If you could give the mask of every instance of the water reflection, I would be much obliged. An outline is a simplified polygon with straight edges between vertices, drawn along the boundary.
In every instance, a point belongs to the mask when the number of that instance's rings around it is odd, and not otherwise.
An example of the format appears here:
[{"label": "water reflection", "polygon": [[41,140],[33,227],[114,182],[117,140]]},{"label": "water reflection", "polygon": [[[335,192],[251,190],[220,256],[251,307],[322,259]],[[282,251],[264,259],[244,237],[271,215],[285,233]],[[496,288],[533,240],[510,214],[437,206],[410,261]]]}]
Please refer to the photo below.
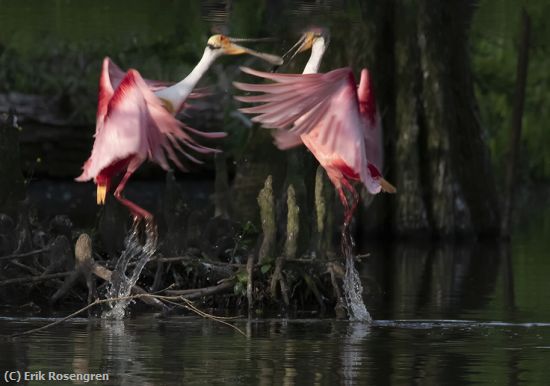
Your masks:
[{"label": "water reflection", "polygon": [[[62,328],[48,330],[35,336],[21,338],[17,343],[0,341],[0,368],[38,371],[79,372],[107,372],[110,376],[110,384],[168,385],[174,384],[195,385],[205,384],[311,385],[408,384],[439,385],[478,384],[534,384],[550,375],[547,364],[550,359],[550,325],[532,326],[517,324],[485,324],[462,322],[433,323],[381,321],[372,325],[330,320],[263,320],[238,322],[241,329],[249,322],[252,334],[249,340],[231,330],[214,323],[193,318],[162,320],[150,317],[123,321],[72,321]],[[0,320],[3,332],[29,328],[41,324],[36,320],[30,322]]]},{"label": "water reflection", "polygon": [[101,368],[109,374],[118,375],[123,375],[121,385],[147,385],[152,383],[147,382],[147,369],[138,356],[138,351],[143,348],[136,344],[136,330],[127,328],[124,322],[120,320],[104,320],[100,323],[102,334],[101,332],[102,350],[103,351]]},{"label": "water reflection", "polygon": [[[403,318],[408,319],[420,318],[437,319],[471,318],[516,320],[518,316],[515,311],[514,279],[511,256],[510,243],[464,243],[462,244],[397,244],[383,257],[383,252],[375,248],[371,252],[371,258],[363,265],[362,274],[365,278],[367,303],[375,319]],[[503,306],[497,310],[490,305],[497,295]]]},{"label": "water reflection", "polygon": [[344,385],[364,384],[366,382],[359,382],[360,378],[363,374],[362,365],[364,341],[365,341],[371,327],[367,324],[363,323],[350,323],[347,329],[346,335],[343,339],[343,344],[341,356],[342,366],[342,379]]}]

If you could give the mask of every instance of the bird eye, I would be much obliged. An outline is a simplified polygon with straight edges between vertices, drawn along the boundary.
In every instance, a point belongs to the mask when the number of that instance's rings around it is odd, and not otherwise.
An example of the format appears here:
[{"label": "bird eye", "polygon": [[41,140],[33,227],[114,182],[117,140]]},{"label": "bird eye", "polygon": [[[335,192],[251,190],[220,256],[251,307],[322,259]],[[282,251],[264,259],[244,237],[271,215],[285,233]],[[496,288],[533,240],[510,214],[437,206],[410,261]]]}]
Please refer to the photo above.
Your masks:
[{"label": "bird eye", "polygon": [[216,49],[221,47],[217,47],[209,43],[208,42],[207,47],[211,49]]}]

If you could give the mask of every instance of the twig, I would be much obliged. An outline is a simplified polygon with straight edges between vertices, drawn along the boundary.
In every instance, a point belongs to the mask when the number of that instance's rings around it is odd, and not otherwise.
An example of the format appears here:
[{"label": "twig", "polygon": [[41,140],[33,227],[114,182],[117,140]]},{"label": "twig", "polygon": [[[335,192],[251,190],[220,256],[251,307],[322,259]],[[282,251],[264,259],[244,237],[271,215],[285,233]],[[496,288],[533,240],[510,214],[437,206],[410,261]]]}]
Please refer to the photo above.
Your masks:
[{"label": "twig", "polygon": [[[70,319],[87,310],[97,305],[113,302],[147,298],[154,299],[158,301],[163,301],[167,303],[183,307],[201,316],[218,322],[231,327],[246,337],[247,335],[237,327],[225,321],[226,318],[212,315],[200,310],[193,305],[191,301],[180,296],[166,296],[150,294],[146,293],[107,299],[97,299],[93,302],[82,308],[61,319],[37,328],[18,333],[12,334],[7,337],[11,338],[28,335],[50,328]],[[185,305],[172,301],[175,300],[179,300],[184,301]]]},{"label": "twig", "polygon": [[[183,297],[184,296],[167,296],[157,295],[158,299],[159,299],[168,303],[172,304],[170,299],[174,299],[175,298],[183,301],[187,304],[189,304],[193,306],[198,312],[196,313],[204,313],[205,315],[209,315],[217,319],[224,320],[234,320],[240,318],[242,318],[242,315],[229,317],[215,316],[204,312],[194,306],[192,301]],[[175,303],[175,305],[182,306],[181,304],[177,303]]]},{"label": "twig", "polygon": [[158,257],[150,260],[149,263],[154,262],[158,262],[169,263],[181,261],[187,261],[197,263],[215,265],[240,268],[245,266],[244,264],[230,263],[215,261],[204,260],[202,259],[186,255],[186,256],[162,257]]},{"label": "twig", "polygon": [[48,280],[53,279],[63,278],[71,275],[73,272],[64,272],[60,273],[57,273],[40,276],[27,277],[10,279],[6,280],[0,282],[0,286],[4,286],[4,285],[24,283],[31,282],[39,282]]},{"label": "twig", "polygon": [[308,287],[312,292],[318,303],[322,311],[323,313],[325,309],[324,301],[323,303],[323,298],[315,282],[309,274],[305,273],[303,275],[305,282]]},{"label": "twig", "polygon": [[234,280],[229,281],[225,281],[215,286],[205,287],[196,289],[176,290],[168,290],[165,292],[169,295],[178,296],[182,296],[188,299],[193,299],[202,297],[216,294],[227,290],[233,288],[234,284]]},{"label": "twig", "polygon": [[247,283],[246,290],[248,305],[248,313],[250,318],[252,312],[253,306],[253,284],[254,276],[253,278],[254,266],[254,253],[249,253],[246,269],[247,273]]},{"label": "twig", "polygon": [[49,250],[49,248],[42,248],[44,249],[40,249],[24,253],[16,254],[9,255],[0,257],[0,261],[9,260],[17,258],[26,257],[32,256]]},{"label": "twig", "polygon": [[71,314],[61,319],[38,328],[33,329],[22,332],[9,335],[9,338],[13,338],[15,337],[29,335],[46,329],[52,327],[65,321],[91,308],[96,305],[105,302],[102,300],[97,299],[97,300],[93,302]]},{"label": "twig", "polygon": [[237,331],[243,336],[248,337],[242,330],[235,326],[225,321],[223,317],[218,317],[204,312],[195,307],[189,300],[182,297],[178,297],[187,304],[183,305],[169,300],[164,300],[168,303],[180,307],[182,307],[195,313],[205,318],[210,319],[230,327]]},{"label": "twig", "polygon": [[39,271],[31,267],[21,263],[18,261],[10,261],[10,263],[29,272],[29,273],[33,275],[40,276],[41,274]]}]

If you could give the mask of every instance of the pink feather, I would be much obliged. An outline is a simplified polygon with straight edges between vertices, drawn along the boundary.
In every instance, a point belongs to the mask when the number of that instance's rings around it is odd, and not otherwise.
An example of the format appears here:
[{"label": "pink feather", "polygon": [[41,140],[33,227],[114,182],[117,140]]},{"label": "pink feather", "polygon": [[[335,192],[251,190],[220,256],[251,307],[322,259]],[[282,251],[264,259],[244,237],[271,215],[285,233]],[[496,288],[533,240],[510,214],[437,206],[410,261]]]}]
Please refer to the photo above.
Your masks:
[{"label": "pink feather", "polygon": [[300,142],[304,143],[326,170],[329,177],[336,187],[340,188],[343,178],[360,180],[372,194],[381,192],[380,177],[377,167],[369,166],[369,159],[372,154],[378,161],[378,156],[368,143],[371,139],[372,113],[371,106],[375,106],[373,95],[368,79],[368,72],[359,88],[362,100],[359,100],[358,90],[352,70],[348,68],[337,69],[324,74],[279,74],[262,72],[242,67],[243,72],[275,82],[268,84],[249,84],[234,82],[235,87],[245,91],[260,92],[259,95],[239,97],[237,99],[245,102],[260,103],[256,106],[240,109],[246,113],[257,114],[252,120],[261,123],[264,127],[276,129],[273,133],[277,146],[282,149],[297,146]]},{"label": "pink feather", "polygon": [[82,174],[75,180],[84,181],[96,178],[103,170],[120,161],[132,157],[131,165],[134,170],[147,159],[159,164],[166,171],[169,167],[166,156],[172,160],[179,168],[184,169],[176,153],[181,153],[193,162],[200,162],[185,149],[191,149],[200,153],[213,153],[219,150],[200,145],[190,136],[189,132],[208,138],[223,138],[226,133],[206,133],[193,129],[179,121],[163,107],[162,103],[153,93],[152,88],[159,86],[160,82],[143,79],[138,71],[132,69],[125,73],[108,58],[104,58],[100,80],[95,140],[91,155],[84,165]]}]

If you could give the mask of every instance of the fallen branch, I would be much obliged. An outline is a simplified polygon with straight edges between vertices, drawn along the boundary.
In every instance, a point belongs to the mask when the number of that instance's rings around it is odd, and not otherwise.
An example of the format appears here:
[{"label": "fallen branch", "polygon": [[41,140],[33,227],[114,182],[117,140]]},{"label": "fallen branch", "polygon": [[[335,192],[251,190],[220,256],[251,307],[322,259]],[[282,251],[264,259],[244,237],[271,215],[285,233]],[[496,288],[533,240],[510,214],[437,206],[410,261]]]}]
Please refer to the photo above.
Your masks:
[{"label": "fallen branch", "polygon": [[220,293],[225,292],[233,288],[235,284],[235,280],[229,280],[221,283],[215,286],[205,287],[196,289],[174,290],[169,290],[165,291],[168,295],[181,296],[186,299],[194,299],[206,296],[208,296]]}]

